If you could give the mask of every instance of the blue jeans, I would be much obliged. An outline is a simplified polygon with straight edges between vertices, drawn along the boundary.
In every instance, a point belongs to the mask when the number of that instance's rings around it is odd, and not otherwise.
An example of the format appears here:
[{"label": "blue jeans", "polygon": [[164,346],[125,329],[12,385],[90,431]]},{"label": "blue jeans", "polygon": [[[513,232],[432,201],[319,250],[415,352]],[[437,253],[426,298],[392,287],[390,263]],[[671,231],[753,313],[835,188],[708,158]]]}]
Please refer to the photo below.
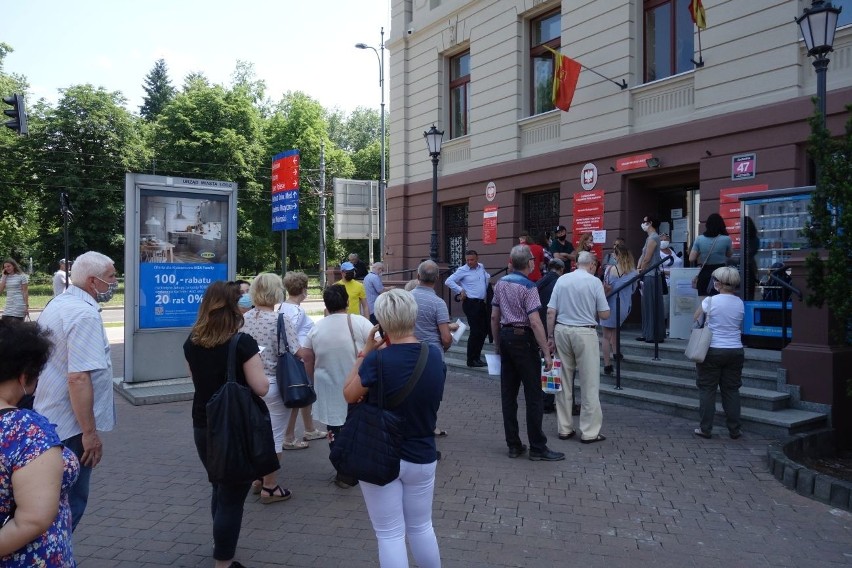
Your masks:
[{"label": "blue jeans", "polygon": [[90,479],[93,468],[82,465],[82,456],[84,452],[82,441],[82,433],[81,433],[62,441],[62,444],[73,452],[81,462],[80,467],[79,475],[74,485],[69,488],[68,495],[70,508],[72,516],[72,532],[75,530],[86,509],[89,493]]}]

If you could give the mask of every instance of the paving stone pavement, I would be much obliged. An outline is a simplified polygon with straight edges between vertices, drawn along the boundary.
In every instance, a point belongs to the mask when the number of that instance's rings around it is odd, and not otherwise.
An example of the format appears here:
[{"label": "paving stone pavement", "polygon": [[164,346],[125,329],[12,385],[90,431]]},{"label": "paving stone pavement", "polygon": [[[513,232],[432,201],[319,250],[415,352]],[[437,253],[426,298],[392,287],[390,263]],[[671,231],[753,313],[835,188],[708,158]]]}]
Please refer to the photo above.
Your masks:
[{"label": "paving stone pavement", "polygon": [[[433,517],[445,568],[569,566],[617,568],[622,566],[687,567],[852,566],[852,515],[789,492],[766,469],[766,447],[771,440],[747,433],[735,442],[726,436],[705,440],[692,436],[693,421],[620,406],[604,405],[604,442],[588,445],[556,439],[555,415],[544,415],[550,448],[567,453],[566,461],[551,463],[505,457],[497,380],[450,370],[438,424],[450,433],[437,443],[444,456],[438,467]],[[81,568],[212,566],[212,532],[209,511],[210,488],[192,442],[189,402],[133,407],[117,396],[118,427],[104,436],[104,461],[93,473],[90,505],[74,537],[75,554]],[[247,499],[237,558],[249,567],[377,567],[377,546],[359,489],[343,490],[333,485],[326,442],[314,440],[308,450],[284,452],[281,483],[295,494],[290,501],[263,506],[253,495]]]}]

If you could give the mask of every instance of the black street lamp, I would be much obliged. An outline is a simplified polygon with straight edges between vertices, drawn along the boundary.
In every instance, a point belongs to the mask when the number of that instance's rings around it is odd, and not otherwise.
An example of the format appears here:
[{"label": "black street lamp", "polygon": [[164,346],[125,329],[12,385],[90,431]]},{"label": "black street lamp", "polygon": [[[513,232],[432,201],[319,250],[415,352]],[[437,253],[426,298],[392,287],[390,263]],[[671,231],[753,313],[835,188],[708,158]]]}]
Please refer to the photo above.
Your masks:
[{"label": "black street lamp", "polygon": [[437,228],[438,206],[437,197],[438,177],[438,165],[441,151],[442,139],[444,132],[438,130],[434,123],[429,130],[424,132],[429,154],[431,158],[433,169],[432,206],[432,228],[430,244],[430,256],[431,260],[437,263],[438,259],[438,239]]},{"label": "black street lamp", "polygon": [[379,261],[383,259],[385,247],[386,201],[386,175],[385,152],[385,98],[384,75],[384,53],[385,49],[384,38],[384,31],[382,26],[381,30],[380,53],[375,48],[364,43],[359,43],[354,46],[359,49],[370,49],[375,52],[379,61],[379,83],[381,92],[380,115],[380,150],[381,154],[380,161],[380,178],[378,191],[379,209]]},{"label": "black street lamp", "polygon": [[842,8],[832,6],[831,1],[814,0],[810,8],[805,8],[802,16],[795,20],[799,26],[808,51],[808,55],[814,57],[813,64],[817,77],[817,89],[818,107],[823,127],[825,125],[826,113],[826,75],[829,62],[828,53],[833,52],[833,44],[838,18]]}]

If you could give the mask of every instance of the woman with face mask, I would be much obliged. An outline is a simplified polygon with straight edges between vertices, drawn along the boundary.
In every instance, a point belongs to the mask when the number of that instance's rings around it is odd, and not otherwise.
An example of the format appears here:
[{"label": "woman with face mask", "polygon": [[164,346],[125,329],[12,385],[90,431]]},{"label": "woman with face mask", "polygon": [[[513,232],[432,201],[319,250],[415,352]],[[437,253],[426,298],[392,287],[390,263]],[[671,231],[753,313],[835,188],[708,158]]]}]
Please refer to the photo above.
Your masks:
[{"label": "woman with face mask", "polygon": [[[659,269],[655,269],[643,275],[642,284],[642,300],[641,304],[642,314],[642,336],[638,337],[637,341],[656,342],[663,342],[665,338],[664,305],[662,294],[662,283]],[[657,261],[661,240],[657,230],[660,222],[654,217],[645,215],[641,224],[641,228],[647,235],[637,267],[640,272],[647,269]]]},{"label": "woman with face mask", "polygon": [[35,323],[0,321],[0,444],[0,566],[75,566],[71,545],[71,512],[68,499],[68,490],[76,482],[79,472],[79,463],[73,451],[63,447],[54,427],[45,417],[33,411],[19,408],[20,401],[33,393],[52,346],[47,331],[39,329]]}]

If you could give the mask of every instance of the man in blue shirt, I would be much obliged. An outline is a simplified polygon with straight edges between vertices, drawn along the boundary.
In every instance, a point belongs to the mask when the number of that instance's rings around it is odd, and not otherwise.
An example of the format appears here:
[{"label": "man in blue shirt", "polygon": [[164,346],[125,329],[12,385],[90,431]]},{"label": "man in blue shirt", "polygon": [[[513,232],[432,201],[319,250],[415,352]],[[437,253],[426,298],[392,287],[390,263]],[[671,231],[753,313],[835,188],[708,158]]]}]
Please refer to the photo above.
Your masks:
[{"label": "man in blue shirt", "polygon": [[383,262],[374,262],[371,267],[371,272],[365,276],[363,283],[366,293],[369,316],[370,321],[375,325],[378,323],[375,317],[374,312],[375,301],[380,294],[391,289],[384,286],[381,278],[384,268]]},{"label": "man in blue shirt", "polygon": [[486,298],[489,275],[482,264],[478,262],[478,253],[474,250],[467,250],[465,254],[466,264],[460,267],[444,282],[462,302],[462,307],[470,327],[470,333],[467,345],[467,367],[484,367],[488,365],[482,360],[481,353],[488,331],[489,324],[487,313]]}]

